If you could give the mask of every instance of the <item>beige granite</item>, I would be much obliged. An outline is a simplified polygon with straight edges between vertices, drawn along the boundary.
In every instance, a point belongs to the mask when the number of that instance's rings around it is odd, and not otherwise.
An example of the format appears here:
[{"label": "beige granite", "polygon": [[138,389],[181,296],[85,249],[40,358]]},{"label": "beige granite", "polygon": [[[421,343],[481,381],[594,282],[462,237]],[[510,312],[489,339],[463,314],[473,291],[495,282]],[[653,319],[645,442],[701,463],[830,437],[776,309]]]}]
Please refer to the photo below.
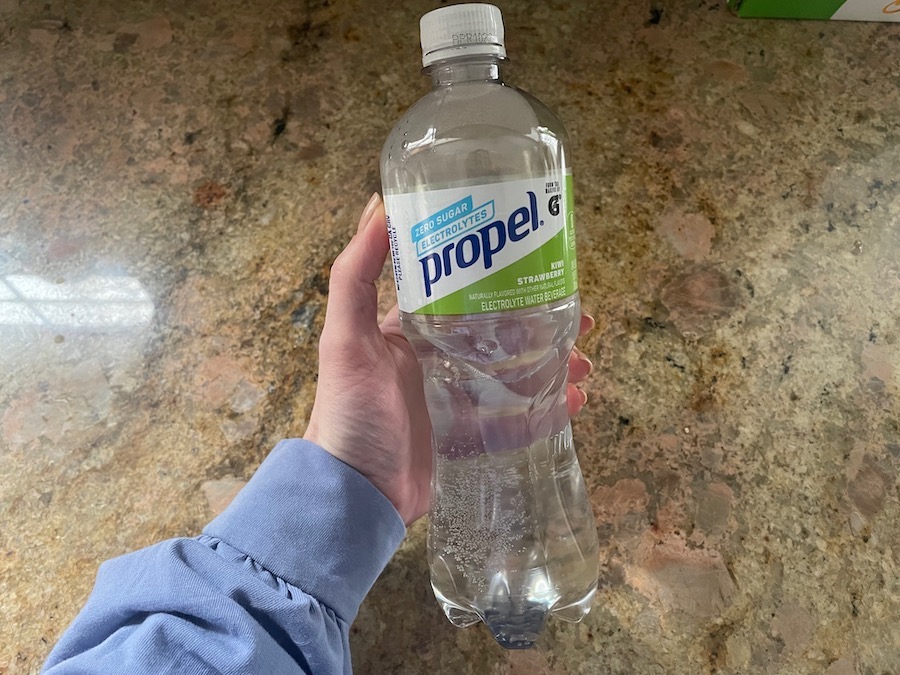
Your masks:
[{"label": "beige granite", "polygon": [[[900,674],[900,324],[900,31],[892,25],[737,20],[716,0],[511,1],[503,3],[512,57],[509,77],[555,107],[571,131],[575,162],[583,299],[599,325],[583,346],[597,364],[575,432],[601,538],[602,586],[588,620],[578,626],[552,622],[535,651],[505,653],[481,627],[457,630],[444,620],[428,588],[423,523],[416,526],[364,605],[351,635],[357,673],[581,674],[752,673],[871,675]],[[377,155],[392,122],[427,86],[417,74],[417,19],[433,2],[167,0],[0,1],[0,615],[0,673],[33,673],[85,599],[100,561],[167,537],[193,534],[231,497],[277,439],[302,433],[314,392],[316,344],[322,323],[329,267],[378,180]]]}]

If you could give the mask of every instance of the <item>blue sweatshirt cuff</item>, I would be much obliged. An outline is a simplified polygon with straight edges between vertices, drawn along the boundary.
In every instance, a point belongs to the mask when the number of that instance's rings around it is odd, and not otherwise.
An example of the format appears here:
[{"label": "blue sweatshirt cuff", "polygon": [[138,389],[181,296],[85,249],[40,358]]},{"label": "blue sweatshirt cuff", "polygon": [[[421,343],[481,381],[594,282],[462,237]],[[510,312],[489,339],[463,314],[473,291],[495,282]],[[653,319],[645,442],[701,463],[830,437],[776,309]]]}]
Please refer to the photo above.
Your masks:
[{"label": "blue sweatshirt cuff", "polygon": [[204,529],[204,534],[221,540],[243,552],[267,570],[319,600],[346,622],[352,622],[362,601],[404,538],[405,528],[401,518],[389,500],[361,474],[311,442],[300,439],[291,439],[279,443],[226,510]]}]

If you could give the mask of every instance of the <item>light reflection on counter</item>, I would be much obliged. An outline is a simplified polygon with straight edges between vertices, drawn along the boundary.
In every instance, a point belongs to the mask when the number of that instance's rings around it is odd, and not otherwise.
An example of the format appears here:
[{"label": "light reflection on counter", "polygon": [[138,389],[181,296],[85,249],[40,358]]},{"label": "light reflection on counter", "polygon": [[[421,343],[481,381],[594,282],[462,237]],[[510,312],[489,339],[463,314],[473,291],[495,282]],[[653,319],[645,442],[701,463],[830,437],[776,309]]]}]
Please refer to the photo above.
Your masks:
[{"label": "light reflection on counter", "polygon": [[12,274],[0,277],[0,326],[41,326],[86,329],[140,328],[149,324],[154,314],[154,305],[150,296],[138,279],[132,277],[90,276],[76,283],[52,282],[33,275]]}]

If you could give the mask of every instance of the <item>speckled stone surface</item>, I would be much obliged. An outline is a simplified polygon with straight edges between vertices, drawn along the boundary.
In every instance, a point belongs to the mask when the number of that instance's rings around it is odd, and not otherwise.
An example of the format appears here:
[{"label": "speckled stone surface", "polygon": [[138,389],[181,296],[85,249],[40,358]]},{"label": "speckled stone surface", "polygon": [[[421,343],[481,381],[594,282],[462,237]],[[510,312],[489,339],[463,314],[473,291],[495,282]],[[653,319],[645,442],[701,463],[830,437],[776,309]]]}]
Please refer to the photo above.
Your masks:
[{"label": "speckled stone surface", "polygon": [[[737,20],[716,0],[504,2],[511,64],[507,76],[557,109],[573,137],[583,299],[599,324],[583,345],[595,362],[588,406],[574,428],[601,539],[602,586],[588,620],[578,626],[552,622],[535,651],[504,653],[481,627],[455,630],[442,616],[428,588],[423,523],[416,525],[361,610],[351,636],[357,673],[554,674],[774,673],[883,675],[900,673],[900,324],[900,27],[888,25]],[[83,604],[100,561],[168,537],[195,534],[231,497],[279,438],[302,433],[311,403],[330,262],[349,237],[361,207],[378,184],[377,152],[393,121],[428,85],[418,74],[417,19],[432,2],[84,0],[0,1],[0,673],[35,673],[53,642]]]}]

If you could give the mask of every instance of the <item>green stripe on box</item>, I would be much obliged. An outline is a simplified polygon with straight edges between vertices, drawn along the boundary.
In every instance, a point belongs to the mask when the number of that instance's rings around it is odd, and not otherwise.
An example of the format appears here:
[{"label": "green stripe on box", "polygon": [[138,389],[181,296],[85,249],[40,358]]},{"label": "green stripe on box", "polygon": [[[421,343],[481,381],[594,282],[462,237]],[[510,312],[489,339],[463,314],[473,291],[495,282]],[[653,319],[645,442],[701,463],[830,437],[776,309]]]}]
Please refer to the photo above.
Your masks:
[{"label": "green stripe on box", "polygon": [[812,19],[830,19],[839,8],[844,4],[845,0],[744,0],[740,4],[738,12],[741,17],[791,18]]}]

